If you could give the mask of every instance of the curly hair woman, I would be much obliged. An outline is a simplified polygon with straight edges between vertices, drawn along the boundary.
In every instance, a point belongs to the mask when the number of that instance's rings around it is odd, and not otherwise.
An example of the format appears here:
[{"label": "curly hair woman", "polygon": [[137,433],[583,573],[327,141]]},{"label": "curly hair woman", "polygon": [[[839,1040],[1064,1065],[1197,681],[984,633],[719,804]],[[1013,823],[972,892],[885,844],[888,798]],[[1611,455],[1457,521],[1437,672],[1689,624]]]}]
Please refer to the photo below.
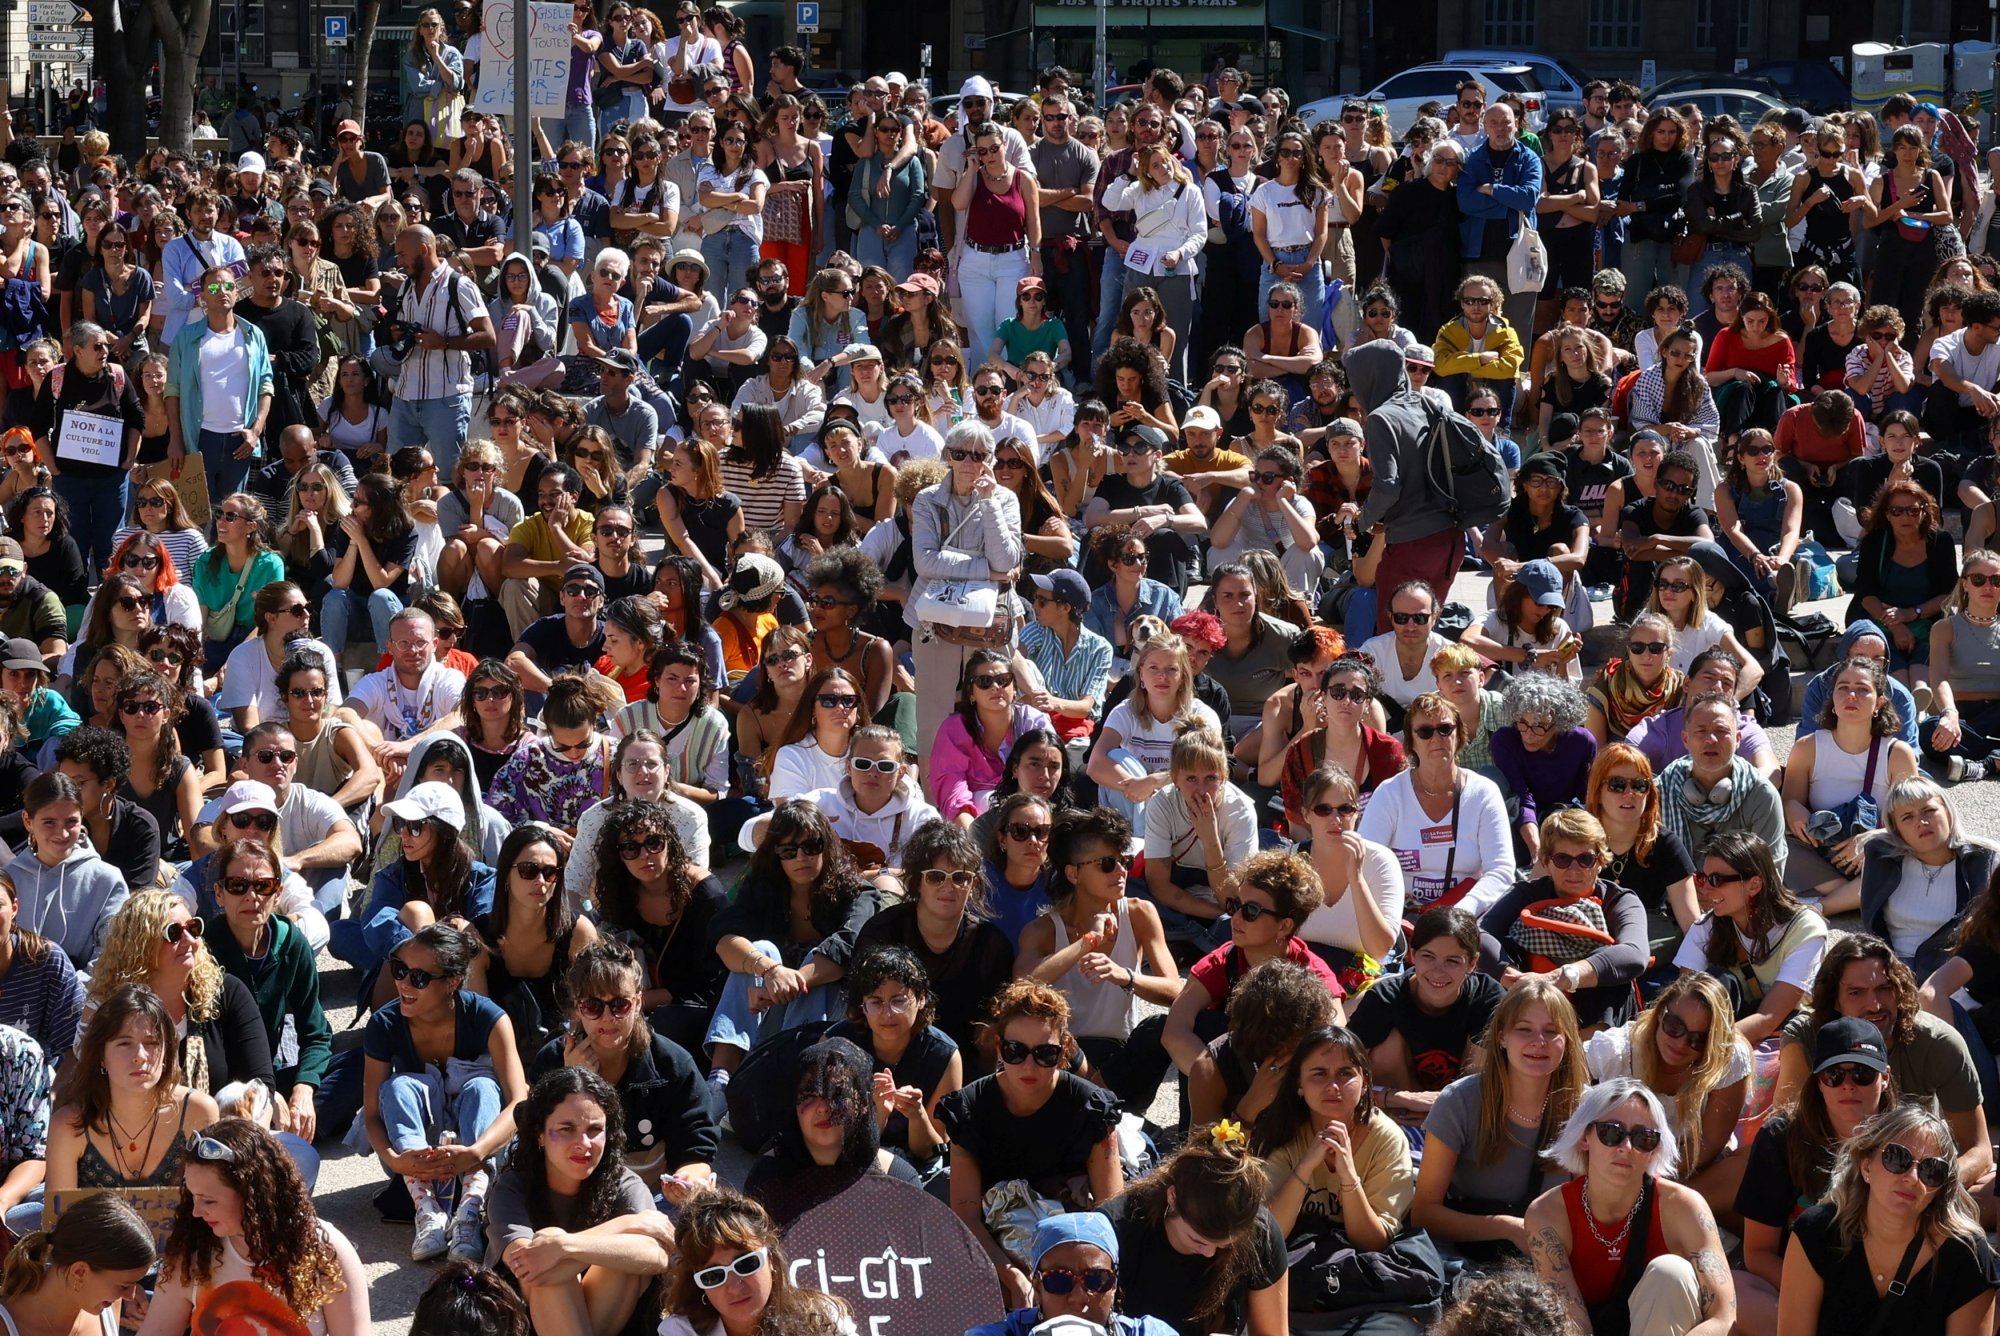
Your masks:
[{"label": "curly hair woman", "polygon": [[1096,397],[1114,408],[1109,421],[1114,439],[1129,425],[1149,426],[1177,440],[1180,432],[1169,397],[1167,367],[1159,353],[1134,339],[1116,339],[1097,361],[1095,375]]},{"label": "curly hair woman", "polygon": [[726,975],[710,943],[719,914],[728,906],[728,896],[715,874],[691,861],[669,812],[658,803],[626,799],[608,804],[595,838],[594,855],[599,873],[591,895],[606,935],[627,943],[643,962],[645,982],[641,1005],[668,1037],[694,1053],[699,1053]]},{"label": "curly hair woman", "polygon": [[1574,684],[1544,673],[1524,672],[1509,683],[1502,697],[1500,726],[1491,737],[1492,759],[1509,794],[1517,840],[1531,862],[1540,854],[1538,827],[1542,816],[1582,802],[1599,745],[1585,725],[1589,703]]},{"label": "curly hair woman", "polygon": [[1889,667],[1893,676],[1910,686],[1928,679],[1931,629],[1958,588],[1958,566],[1951,536],[1944,528],[1938,502],[1911,480],[1888,481],[1876,494],[1864,514],[1854,595],[1848,611],[1848,623],[1865,617],[1884,627],[1890,640]]},{"label": "curly hair woman", "polygon": [[749,1336],[753,1333],[781,1331],[798,1336],[837,1336],[854,1331],[844,1302],[796,1285],[775,1224],[756,1201],[725,1187],[696,1196],[682,1213],[676,1232],[677,1253],[668,1280],[665,1318],[659,1325],[660,1336]]},{"label": "curly hair woman", "polygon": [[509,1169],[495,1180],[487,1201],[487,1264],[501,1268],[520,1285],[538,1333],[605,1333],[654,1328],[662,1304],[662,1276],[672,1259],[673,1231],[642,1179],[623,1162],[623,1112],[618,1094],[600,1075],[584,1066],[564,1065],[538,1078],[517,1113],[518,1137]]}]

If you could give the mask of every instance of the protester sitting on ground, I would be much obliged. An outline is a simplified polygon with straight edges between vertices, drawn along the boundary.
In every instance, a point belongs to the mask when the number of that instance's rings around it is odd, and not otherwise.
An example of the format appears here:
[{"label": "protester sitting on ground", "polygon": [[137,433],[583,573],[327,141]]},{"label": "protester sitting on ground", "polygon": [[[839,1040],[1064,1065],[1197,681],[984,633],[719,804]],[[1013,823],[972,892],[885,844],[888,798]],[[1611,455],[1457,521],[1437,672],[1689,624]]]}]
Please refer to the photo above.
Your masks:
[{"label": "protester sitting on ground", "polygon": [[1695,897],[1704,912],[1688,929],[1672,963],[1680,972],[1716,975],[1729,993],[1738,1034],[1755,1045],[1783,1027],[1806,1000],[1827,950],[1828,927],[1822,914],[1802,904],[1784,885],[1769,843],[1750,831],[1730,830],[1710,835],[1700,848]]}]

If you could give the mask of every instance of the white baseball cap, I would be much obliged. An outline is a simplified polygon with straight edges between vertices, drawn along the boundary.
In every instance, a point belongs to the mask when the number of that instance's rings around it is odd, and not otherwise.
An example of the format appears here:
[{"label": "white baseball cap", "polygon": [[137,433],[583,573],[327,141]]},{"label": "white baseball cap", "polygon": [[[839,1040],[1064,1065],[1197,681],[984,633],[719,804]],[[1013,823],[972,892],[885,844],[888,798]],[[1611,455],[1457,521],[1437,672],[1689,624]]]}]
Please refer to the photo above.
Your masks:
[{"label": "white baseball cap", "polygon": [[438,781],[427,781],[414,786],[402,797],[384,804],[384,811],[389,815],[403,821],[417,821],[429,818],[441,820],[455,830],[462,831],[466,823],[466,814],[462,797],[451,785]]},{"label": "white baseball cap", "polygon": [[265,160],[262,155],[254,151],[248,151],[241,155],[236,166],[237,173],[250,172],[264,174],[267,170]]}]

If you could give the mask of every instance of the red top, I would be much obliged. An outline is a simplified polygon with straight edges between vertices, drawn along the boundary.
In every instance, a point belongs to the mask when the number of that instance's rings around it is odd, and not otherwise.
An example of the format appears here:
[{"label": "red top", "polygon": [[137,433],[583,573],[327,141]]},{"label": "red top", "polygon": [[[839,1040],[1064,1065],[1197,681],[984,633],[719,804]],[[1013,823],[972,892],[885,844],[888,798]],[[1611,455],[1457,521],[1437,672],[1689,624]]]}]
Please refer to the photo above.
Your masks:
[{"label": "red top", "polygon": [[[1609,1298],[1617,1286],[1627,1261],[1625,1254],[1613,1261],[1598,1242],[1585,1218],[1586,1209],[1583,1204],[1584,1179],[1578,1178],[1561,1184],[1560,1191],[1571,1233],[1569,1260],[1585,1305],[1595,1305]],[[1645,1262],[1667,1253],[1656,1186],[1648,1222],[1633,1221],[1632,1235],[1644,1234]],[[1608,1228],[1599,1220],[1597,1231],[1615,1240],[1617,1228],[1622,1228],[1623,1222]]]},{"label": "red top", "polygon": [[[1188,977],[1202,986],[1209,996],[1211,1007],[1220,1007],[1249,967],[1233,943],[1225,943],[1195,962],[1189,969]],[[1295,935],[1286,942],[1286,958],[1292,963],[1307,967],[1325,983],[1331,995],[1337,999],[1345,996],[1345,991],[1330,967],[1299,937]]]},{"label": "red top", "polygon": [[1817,465],[1838,465],[1862,456],[1865,449],[1864,418],[1859,411],[1851,415],[1845,432],[1837,436],[1828,436],[1820,430],[1812,414],[1813,406],[1807,402],[1788,409],[1780,417],[1775,437],[1779,454]]},{"label": "red top", "polygon": [[1790,336],[1783,335],[1767,346],[1757,349],[1750,348],[1734,328],[1725,328],[1717,336],[1709,351],[1704,370],[1708,372],[1729,369],[1745,369],[1775,379],[1781,366],[1792,365],[1794,377],[1798,360]]},{"label": "red top", "polygon": [[974,167],[978,174],[971,203],[966,215],[966,236],[969,241],[985,246],[1012,247],[1021,245],[1026,236],[1025,221],[1026,207],[1021,185],[1019,169],[1015,169],[1006,193],[998,195],[990,189],[983,171]]},{"label": "red top", "polygon": [[621,677],[616,674],[610,655],[600,655],[593,667],[600,674],[611,678],[618,683],[624,692],[627,703],[635,703],[645,699],[650,688],[650,665],[645,665],[631,674]]}]

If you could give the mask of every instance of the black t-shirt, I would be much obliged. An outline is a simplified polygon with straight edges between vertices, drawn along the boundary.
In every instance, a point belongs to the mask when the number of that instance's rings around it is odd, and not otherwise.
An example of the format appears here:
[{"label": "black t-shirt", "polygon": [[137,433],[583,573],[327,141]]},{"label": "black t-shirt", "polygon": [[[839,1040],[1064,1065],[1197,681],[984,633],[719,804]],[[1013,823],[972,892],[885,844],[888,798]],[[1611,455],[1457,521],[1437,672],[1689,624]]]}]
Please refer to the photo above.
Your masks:
[{"label": "black t-shirt", "polygon": [[756,319],[759,329],[770,339],[789,335],[792,312],[802,303],[800,298],[787,296],[783,304],[774,309],[760,302]]},{"label": "black t-shirt", "polygon": [[340,271],[344,284],[350,287],[362,286],[372,279],[379,277],[380,270],[377,259],[357,248],[354,253],[344,258],[329,253],[326,257],[332,261]]},{"label": "black t-shirt", "polygon": [[1819,384],[1829,388],[1839,388],[1845,380],[1846,357],[1861,337],[1857,329],[1846,344],[1837,343],[1832,336],[1830,323],[1823,322],[1806,335],[1801,355],[1800,380],[1803,386]]},{"label": "black t-shirt", "polygon": [[[1136,487],[1120,474],[1107,475],[1096,494],[1113,511],[1153,505],[1167,505],[1177,510],[1192,503],[1191,494],[1178,477],[1162,472],[1146,487]],[[1147,539],[1149,558],[1147,574],[1183,595],[1187,592],[1193,547],[1185,536],[1169,528],[1161,528]]]},{"label": "black t-shirt", "polygon": [[[373,544],[377,563],[384,568],[393,565],[401,566],[401,574],[385,587],[402,600],[408,600],[416,547],[416,535],[414,531],[390,541]],[[375,587],[364,562],[357,556],[348,588],[351,593],[364,597],[373,592]],[[325,545],[336,564],[350,547],[351,540],[344,530],[335,527],[325,532]]]},{"label": "black t-shirt", "polygon": [[[1655,512],[1656,498],[1642,497],[1627,504],[1620,512],[1619,525],[1621,531],[1629,525],[1642,537],[1664,536],[1693,538],[1708,522],[1708,516],[1690,500],[1669,525],[1661,526]],[[1644,605],[1652,584],[1656,563],[1633,560],[1628,557],[1626,561],[1626,582],[1619,606],[1621,617],[1628,620]]]},{"label": "black t-shirt", "polygon": [[[1877,1294],[1870,1268],[1862,1258],[1858,1242],[1853,1250],[1845,1247],[1835,1226],[1835,1206],[1829,1202],[1809,1207],[1793,1224],[1794,1235],[1824,1285],[1815,1331],[1822,1336],[1844,1336],[1870,1330],[1880,1310],[1892,1301]],[[1943,1333],[1952,1314],[2000,1285],[1994,1253],[1982,1234],[1970,1240],[1955,1236],[1946,1240],[1931,1259],[1920,1264],[1910,1277],[1906,1291],[1892,1303],[1893,1326],[1901,1332]]]},{"label": "black t-shirt", "polygon": [[1667,914],[1671,918],[1671,911],[1665,900],[1665,891],[1668,886],[1693,875],[1695,870],[1687,851],[1673,832],[1663,827],[1656,834],[1646,862],[1639,863],[1630,851],[1623,855],[1614,855],[1604,874],[1604,878],[1637,894],[1647,908],[1649,915]]},{"label": "black t-shirt", "polygon": [[1576,507],[1565,502],[1559,503],[1549,526],[1537,529],[1531,514],[1525,505],[1510,507],[1503,529],[1504,535],[1514,551],[1515,559],[1523,562],[1546,558],[1551,548],[1558,544],[1566,545],[1573,539],[1576,527],[1590,523],[1584,512]]},{"label": "black t-shirt", "polygon": [[963,1049],[974,1046],[974,1026],[984,1012],[986,1002],[1013,975],[1014,951],[1004,932],[989,922],[966,915],[955,942],[944,952],[935,952],[926,944],[916,917],[917,902],[909,900],[882,910],[863,926],[854,945],[856,959],[872,945],[895,945],[911,950],[926,970],[937,1010],[936,1026]]},{"label": "black t-shirt", "polygon": [[1392,1031],[1403,1036],[1412,1079],[1420,1090],[1437,1091],[1459,1078],[1465,1047],[1482,1035],[1504,992],[1498,980],[1477,971],[1467,976],[1457,1001],[1443,1014],[1431,1015],[1419,1005],[1411,976],[1406,974],[1382,978],[1364,993],[1351,1018],[1350,1029],[1371,1049],[1383,1043]]},{"label": "black t-shirt", "polygon": [[603,628],[600,620],[589,643],[581,647],[573,645],[565,627],[565,617],[561,614],[552,614],[536,620],[523,630],[520,643],[529,647],[534,660],[544,673],[552,674],[564,667],[593,665],[603,653]]},{"label": "black t-shirt", "polygon": [[1593,463],[1585,459],[1580,449],[1567,451],[1567,486],[1569,502],[1593,522],[1601,518],[1609,487],[1613,484],[1632,477],[1634,472],[1628,457],[1608,449],[1603,460]]},{"label": "black t-shirt", "polygon": [[55,592],[66,606],[82,606],[88,601],[89,573],[77,544],[69,534],[63,532],[53,537],[49,548],[43,555],[26,557],[27,573]]},{"label": "black t-shirt", "polygon": [[453,211],[432,219],[432,227],[438,237],[451,239],[461,251],[486,245],[500,238],[502,230],[501,221],[494,215],[480,211],[468,222]]},{"label": "black t-shirt", "polygon": [[1114,1094],[1068,1071],[1057,1071],[1055,1088],[1041,1110],[1024,1118],[1015,1116],[1007,1107],[996,1075],[982,1076],[939,1101],[937,1115],[954,1146],[976,1159],[988,1184],[1021,1177],[1041,1191],[1060,1188],[1069,1178],[1086,1172],[1090,1154],[1117,1125],[1119,1115]]},{"label": "black t-shirt", "polygon": [[654,572],[638,559],[635,551],[624,574],[616,577],[605,574],[600,565],[599,574],[604,586],[604,602],[607,606],[619,598],[629,596],[642,596],[652,592]]},{"label": "black t-shirt", "polygon": [[[23,809],[23,796],[25,788],[40,773],[29,756],[10,748],[0,754],[0,811],[14,814],[15,823],[19,824]],[[23,846],[17,841],[8,841],[17,849]]]},{"label": "black t-shirt", "polygon": [[1243,1329],[1249,1293],[1270,1288],[1284,1278],[1287,1270],[1287,1250],[1283,1232],[1267,1207],[1259,1207],[1257,1221],[1244,1245],[1252,1252],[1249,1262],[1220,1315],[1197,1323],[1194,1308],[1208,1285],[1208,1259],[1180,1253],[1173,1248],[1160,1224],[1142,1222],[1131,1217],[1131,1197],[1121,1196],[1098,1208],[1113,1224],[1119,1245],[1120,1310],[1130,1317],[1154,1317],[1181,1333]]},{"label": "black t-shirt", "polygon": [[[200,762],[207,751],[224,747],[224,741],[213,703],[209,698],[184,694],[185,714],[176,726],[177,739],[182,754]],[[8,806],[4,787],[0,787],[0,810],[6,810]]]},{"label": "black t-shirt", "polygon": [[[872,1033],[865,1021],[842,1020],[828,1029],[825,1037],[847,1039],[870,1056],[878,1070],[888,1070],[898,1087],[913,1086],[922,1091],[927,1099],[937,1090],[958,1047],[946,1033],[934,1025],[912,1035],[901,1058],[893,1064],[884,1062],[874,1054]],[[893,1111],[881,1129],[881,1143],[884,1148],[907,1151],[909,1147],[909,1126],[907,1116]]]},{"label": "black t-shirt", "polygon": [[[1816,1201],[1819,1194],[1809,1193],[1793,1178],[1786,1147],[1788,1119],[1783,1112],[1772,1115],[1760,1128],[1751,1146],[1734,1206],[1744,1218],[1779,1230],[1787,1236],[1796,1218]],[[1834,1164],[1831,1149],[1825,1156],[1825,1168],[1830,1171]]]}]

